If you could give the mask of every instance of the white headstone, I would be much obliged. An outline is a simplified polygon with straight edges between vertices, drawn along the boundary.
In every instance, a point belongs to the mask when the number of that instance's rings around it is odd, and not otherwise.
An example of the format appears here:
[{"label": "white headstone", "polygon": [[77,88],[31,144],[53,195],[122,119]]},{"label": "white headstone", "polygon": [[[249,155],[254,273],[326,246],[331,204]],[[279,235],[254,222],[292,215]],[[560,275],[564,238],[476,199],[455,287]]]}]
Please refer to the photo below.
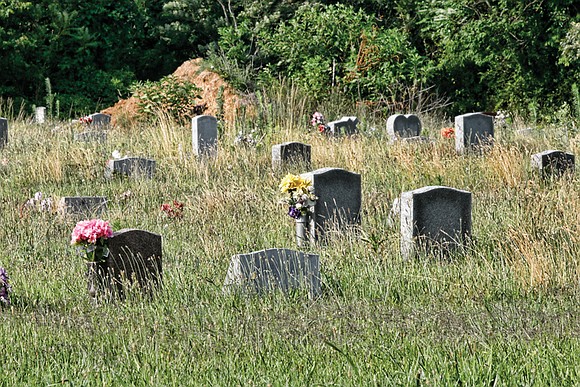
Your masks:
[{"label": "white headstone", "polygon": [[35,122],[39,124],[43,124],[45,121],[45,117],[46,107],[36,107],[35,114]]}]

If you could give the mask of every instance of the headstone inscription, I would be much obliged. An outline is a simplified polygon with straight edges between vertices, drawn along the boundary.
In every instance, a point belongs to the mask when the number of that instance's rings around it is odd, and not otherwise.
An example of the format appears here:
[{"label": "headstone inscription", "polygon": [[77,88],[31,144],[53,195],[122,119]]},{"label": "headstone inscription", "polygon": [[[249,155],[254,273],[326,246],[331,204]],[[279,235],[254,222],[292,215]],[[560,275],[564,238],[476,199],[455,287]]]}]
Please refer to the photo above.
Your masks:
[{"label": "headstone inscription", "polygon": [[471,233],[471,222],[472,196],[470,192],[442,186],[428,186],[411,191],[403,192],[400,199],[401,239],[401,252],[404,259],[411,259],[418,251],[429,252],[438,252],[444,254],[463,244]]},{"label": "headstone inscription", "polygon": [[319,295],[321,287],[320,280],[319,256],[294,250],[273,248],[244,254],[234,255],[231,260],[224,284],[224,291],[233,288],[238,289],[251,293],[261,293],[278,289],[284,292],[302,287],[307,287],[312,298]]}]

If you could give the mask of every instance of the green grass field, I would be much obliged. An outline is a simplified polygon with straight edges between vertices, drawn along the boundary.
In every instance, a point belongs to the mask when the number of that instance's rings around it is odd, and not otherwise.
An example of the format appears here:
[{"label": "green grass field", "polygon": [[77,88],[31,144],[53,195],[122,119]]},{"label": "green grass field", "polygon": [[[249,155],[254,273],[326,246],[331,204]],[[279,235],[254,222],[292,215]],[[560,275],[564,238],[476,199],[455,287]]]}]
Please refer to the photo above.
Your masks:
[{"label": "green grass field", "polygon": [[[191,130],[163,120],[131,129],[113,128],[105,144],[72,142],[73,126],[60,122],[39,126],[22,120],[10,121],[9,145],[0,151],[0,265],[8,271],[12,283],[11,305],[0,309],[0,386],[35,385],[225,385],[338,385],[342,386],[391,385],[546,385],[571,386],[580,384],[580,179],[577,175],[543,183],[530,170],[530,155],[550,148],[579,153],[578,137],[566,136],[557,128],[543,127],[527,138],[517,137],[515,123],[496,130],[495,148],[483,156],[457,156],[453,141],[441,139],[438,131],[452,122],[424,117],[424,133],[437,141],[430,145],[389,144],[384,127],[386,120],[359,115],[363,133],[351,138],[330,139],[308,130],[308,113],[286,120],[273,118],[257,129],[264,136],[259,147],[235,147],[232,142],[238,130],[252,127],[251,119],[221,129],[218,159],[200,162],[191,155]],[[307,249],[321,255],[322,297],[312,300],[303,291],[254,297],[222,293],[222,284],[232,255],[266,248],[295,246],[293,222],[279,203],[278,183],[286,172],[307,172],[299,168],[274,173],[271,168],[271,145],[286,141],[303,141],[313,146],[312,168],[338,167],[362,174],[363,208],[361,229],[332,237],[328,244]],[[23,205],[36,191],[53,198],[80,195],[108,197],[108,210],[102,218],[110,221],[114,229],[138,228],[163,235],[164,286],[152,302],[132,295],[125,302],[93,304],[87,294],[84,262],[68,242],[76,221],[53,213],[25,209]],[[445,261],[426,256],[404,262],[399,252],[399,223],[389,223],[390,204],[401,192],[429,185],[446,185],[473,193],[473,241]],[[114,149],[128,155],[151,157],[158,162],[154,180],[103,179],[104,166]],[[169,219],[160,210],[161,205],[175,200],[185,203],[183,219]]]}]

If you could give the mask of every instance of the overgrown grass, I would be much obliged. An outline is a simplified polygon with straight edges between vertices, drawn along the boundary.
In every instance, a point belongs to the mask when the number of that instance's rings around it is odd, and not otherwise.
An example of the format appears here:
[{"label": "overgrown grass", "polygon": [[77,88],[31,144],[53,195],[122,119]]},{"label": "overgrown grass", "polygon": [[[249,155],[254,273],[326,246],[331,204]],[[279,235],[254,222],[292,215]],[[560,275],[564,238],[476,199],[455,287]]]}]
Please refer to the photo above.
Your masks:
[{"label": "overgrown grass", "polygon": [[[484,156],[456,156],[452,141],[436,138],[444,118],[425,117],[425,132],[437,140],[434,144],[389,144],[381,119],[361,117],[365,133],[351,138],[331,139],[307,130],[309,112],[291,92],[275,91],[261,101],[296,103],[303,113],[303,124],[293,115],[292,125],[282,123],[285,110],[263,109],[264,144],[255,148],[231,145],[239,127],[228,127],[221,133],[218,157],[214,160],[198,161],[191,154],[191,129],[174,125],[164,117],[149,125],[126,130],[112,129],[105,144],[73,142],[72,127],[64,122],[39,127],[21,119],[10,123],[9,146],[0,151],[1,266],[7,269],[13,285],[12,306],[0,310],[1,368],[0,385],[534,385],[575,385],[580,378],[580,187],[578,175],[543,183],[530,172],[529,155],[549,148],[574,147],[546,134],[524,139],[515,135],[513,126],[498,130],[496,147]],[[221,289],[231,255],[272,247],[295,247],[293,224],[279,203],[278,183],[284,172],[271,171],[271,145],[292,139],[313,145],[312,168],[340,167],[363,175],[363,221],[359,230],[332,238],[327,245],[310,248],[321,256],[323,296],[311,301],[304,292],[248,297],[224,294]],[[26,210],[22,206],[37,190],[52,198],[75,195],[102,195],[110,199],[105,217],[118,229],[128,227],[143,229],[163,235],[164,287],[152,303],[135,296],[122,303],[92,305],[87,294],[84,264],[68,241],[76,220],[49,213]],[[398,222],[388,219],[392,200],[402,192],[427,185],[445,185],[473,192],[473,241],[445,263],[426,256],[403,262],[399,252]],[[155,158],[159,166],[154,180],[103,179],[104,164],[115,148],[123,154]],[[185,203],[183,219],[168,219],[160,210],[160,205],[175,199]]]}]

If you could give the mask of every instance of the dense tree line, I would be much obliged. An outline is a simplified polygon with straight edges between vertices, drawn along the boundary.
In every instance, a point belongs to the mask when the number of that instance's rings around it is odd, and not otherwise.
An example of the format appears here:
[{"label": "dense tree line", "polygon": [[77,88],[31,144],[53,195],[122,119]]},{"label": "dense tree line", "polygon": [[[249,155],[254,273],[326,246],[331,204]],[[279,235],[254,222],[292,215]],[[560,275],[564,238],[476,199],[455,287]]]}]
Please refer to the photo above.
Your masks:
[{"label": "dense tree line", "polygon": [[358,0],[352,1],[242,0],[145,0],[91,1],[71,0],[49,1],[0,0],[0,95],[38,104],[45,102],[47,77],[63,112],[76,114],[112,103],[129,92],[131,84],[138,80],[155,80],[170,73],[183,61],[198,56],[207,57],[237,88],[249,90],[265,86],[281,77],[291,78],[306,91],[323,100],[330,92],[344,93],[354,99],[387,106],[412,105],[428,94],[450,98],[452,111],[510,109],[525,113],[531,110],[556,109],[568,102],[571,110],[577,109],[580,71],[580,6],[576,0],[481,0]]}]

